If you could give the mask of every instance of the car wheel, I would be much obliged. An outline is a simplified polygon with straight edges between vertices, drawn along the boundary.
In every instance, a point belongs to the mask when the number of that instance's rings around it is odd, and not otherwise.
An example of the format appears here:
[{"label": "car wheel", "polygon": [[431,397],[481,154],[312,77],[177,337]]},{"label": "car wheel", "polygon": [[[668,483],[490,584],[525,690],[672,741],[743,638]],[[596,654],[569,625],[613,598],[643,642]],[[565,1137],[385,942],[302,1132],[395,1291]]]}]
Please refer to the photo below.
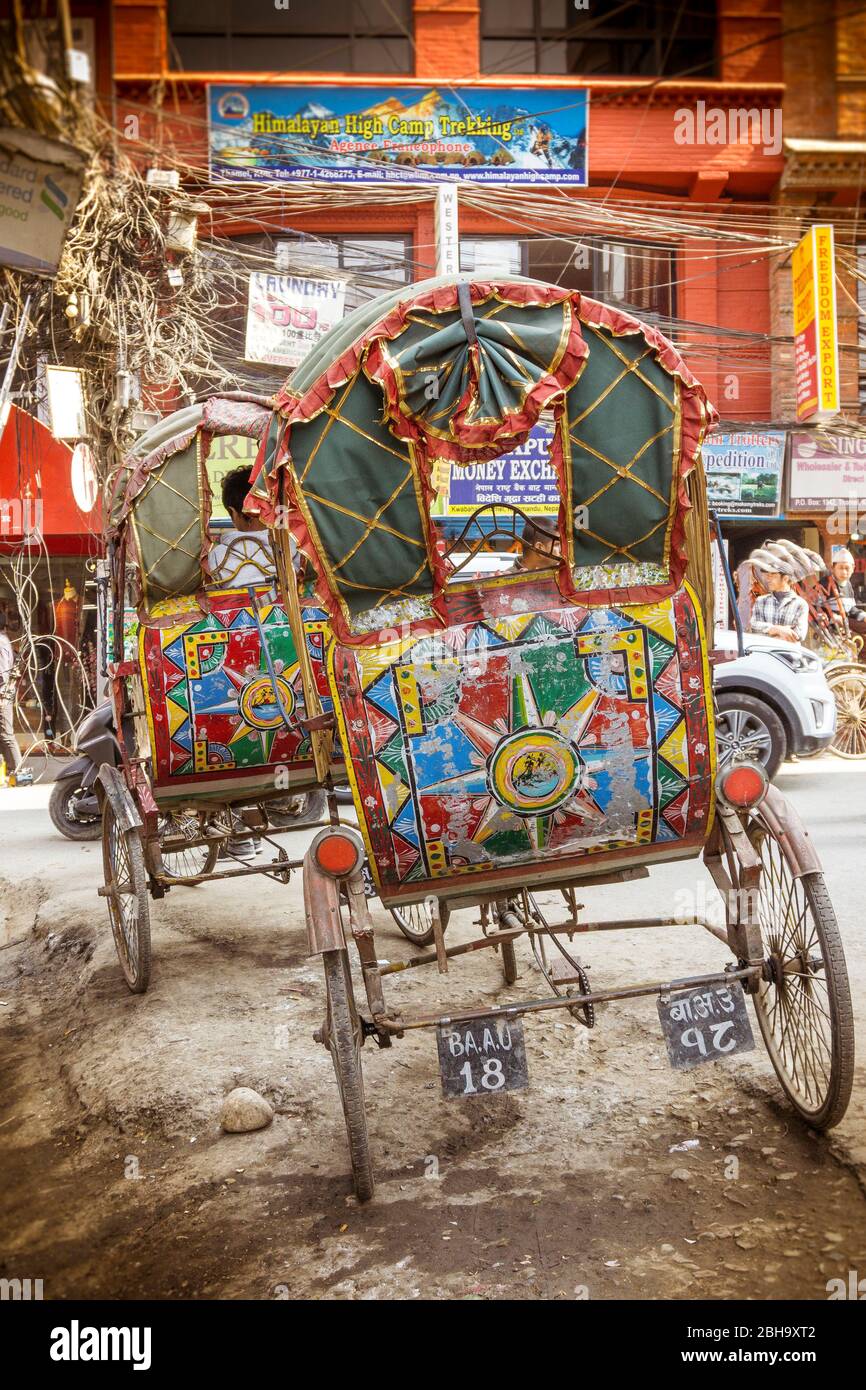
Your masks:
[{"label": "car wheel", "polygon": [[717,697],[717,716],[716,727],[719,767],[725,766],[737,752],[762,763],[770,779],[774,777],[787,753],[787,739],[784,727],[779,717],[769,704],[755,697],[737,692],[724,692]]}]

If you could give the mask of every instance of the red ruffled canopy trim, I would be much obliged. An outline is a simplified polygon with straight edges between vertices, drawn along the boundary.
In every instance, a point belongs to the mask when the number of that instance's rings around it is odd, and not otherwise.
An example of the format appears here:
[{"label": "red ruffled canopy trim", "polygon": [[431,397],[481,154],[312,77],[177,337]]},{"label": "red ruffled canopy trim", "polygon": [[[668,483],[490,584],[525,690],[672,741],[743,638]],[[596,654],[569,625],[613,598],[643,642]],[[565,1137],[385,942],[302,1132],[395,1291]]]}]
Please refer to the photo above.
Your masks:
[{"label": "red ruffled canopy trim", "polygon": [[[275,398],[275,407],[285,421],[268,477],[263,480],[264,442],[256,462],[247,508],[260,514],[272,526],[276,519],[278,477],[282,471],[289,506],[288,527],[301,553],[309,558],[317,573],[316,596],[329,615],[337,640],[359,646],[380,641],[379,632],[355,635],[346,623],[339,599],[325,578],[326,562],[301,513],[293,472],[282,467],[290,457],[291,425],[314,419],[361,367],[381,388],[385,397],[384,415],[393,434],[414,444],[418,455],[433,584],[431,607],[435,617],[410,624],[416,636],[448,624],[443,592],[448,575],[440,549],[435,545],[429,511],[435,493],[431,481],[431,460],[438,457],[460,462],[487,460],[523,443],[544,409],[552,405],[558,421],[567,391],[575,384],[590,352],[579,325],[583,321],[608,330],[616,336],[641,335],[663,368],[680,381],[681,431],[677,500],[670,538],[670,582],[660,585],[586,591],[577,589],[564,559],[559,570],[559,586],[564,597],[597,607],[654,602],[670,595],[681,583],[688,564],[684,546],[686,512],[691,508],[685,481],[695,465],[704,435],[717,423],[718,415],[674,346],[658,330],[621,311],[562,287],[478,281],[469,286],[473,304],[494,296],[509,304],[538,306],[569,301],[572,317],[560,363],[530,390],[521,410],[492,424],[472,425],[465,419],[472,391],[465,393],[451,421],[458,438],[452,442],[432,437],[402,407],[396,375],[385,357],[384,345],[404,330],[411,310],[424,309],[441,312],[453,309],[458,303],[457,284],[440,287],[399,303],[333,362],[301,397],[293,393],[289,382]],[[564,461],[555,443],[552,459],[559,479],[562,497]],[[563,552],[570,519],[561,507],[559,523]]]}]

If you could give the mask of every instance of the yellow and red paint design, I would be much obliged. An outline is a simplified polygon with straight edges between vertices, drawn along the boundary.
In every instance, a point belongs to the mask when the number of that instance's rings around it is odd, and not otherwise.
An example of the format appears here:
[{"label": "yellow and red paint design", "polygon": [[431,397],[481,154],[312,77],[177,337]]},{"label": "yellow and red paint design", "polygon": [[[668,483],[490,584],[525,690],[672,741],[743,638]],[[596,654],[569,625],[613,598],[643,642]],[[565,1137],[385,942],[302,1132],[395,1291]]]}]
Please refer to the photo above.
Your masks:
[{"label": "yellow and red paint design", "polygon": [[[237,772],[244,775],[276,765],[312,767],[309,739],[301,725],[305,707],[294,636],[284,606],[269,599],[266,587],[258,598],[258,615],[246,590],[223,590],[209,595],[209,611],[204,617],[193,599],[163,605],[155,617],[177,619],[170,625],[141,628],[140,653],[156,786],[163,786]],[[318,690],[330,705],[324,662],[329,633],[321,609],[305,609],[305,640]],[[270,666],[260,637],[264,632]]]},{"label": "yellow and red paint design", "polygon": [[351,762],[356,804],[377,880],[386,896],[471,875],[505,876],[533,865],[622,849],[670,852],[702,844],[710,826],[714,764],[710,683],[703,630],[691,592],[686,588],[657,603],[620,609],[550,606],[544,610],[478,618],[437,633],[379,647],[335,647],[330,671],[347,762]]}]

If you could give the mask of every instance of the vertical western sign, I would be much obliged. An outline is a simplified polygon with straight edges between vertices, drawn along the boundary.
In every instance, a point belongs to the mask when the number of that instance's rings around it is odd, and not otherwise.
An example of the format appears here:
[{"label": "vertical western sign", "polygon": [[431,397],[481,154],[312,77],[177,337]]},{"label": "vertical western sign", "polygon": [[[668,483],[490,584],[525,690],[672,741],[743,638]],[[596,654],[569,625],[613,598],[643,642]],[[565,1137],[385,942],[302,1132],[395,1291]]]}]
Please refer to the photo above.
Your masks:
[{"label": "vertical western sign", "polygon": [[840,408],[837,318],[836,309],[834,235],[832,225],[818,225],[810,228],[794,251],[792,260],[797,416],[799,420],[824,420],[837,414]]}]

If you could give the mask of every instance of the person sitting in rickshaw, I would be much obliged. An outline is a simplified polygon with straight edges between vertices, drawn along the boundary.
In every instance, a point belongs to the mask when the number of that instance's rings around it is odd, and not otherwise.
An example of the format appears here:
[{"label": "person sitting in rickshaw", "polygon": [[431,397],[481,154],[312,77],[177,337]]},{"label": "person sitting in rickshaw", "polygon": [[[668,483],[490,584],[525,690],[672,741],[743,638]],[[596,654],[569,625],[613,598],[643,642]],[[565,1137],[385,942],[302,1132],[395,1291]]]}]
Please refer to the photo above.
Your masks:
[{"label": "person sitting in rickshaw", "polygon": [[252,470],[249,466],[241,466],[227,473],[222,482],[221,493],[222,503],[231,520],[231,528],[221,528],[209,556],[210,572],[216,582],[237,587],[259,584],[274,577],[275,567],[266,527],[259,516],[243,512],[244,501],[250,490]]},{"label": "person sitting in rickshaw", "polygon": [[752,553],[750,560],[753,569],[767,591],[756,598],[752,609],[749,630],[754,633],[760,633],[794,643],[804,641],[808,631],[808,606],[806,601],[792,589],[790,573],[784,561],[763,548]]},{"label": "person sitting in rickshaw", "polygon": [[842,548],[835,553],[832,560],[830,570],[820,581],[821,606],[834,624],[848,625],[852,631],[861,636],[866,636],[866,611],[857,604],[851,580],[855,569],[854,557],[848,549]]},{"label": "person sitting in rickshaw", "polygon": [[536,520],[527,520],[520,538],[521,550],[512,568],[514,572],[524,572],[550,567],[559,562],[561,552],[559,536],[555,527]]}]

